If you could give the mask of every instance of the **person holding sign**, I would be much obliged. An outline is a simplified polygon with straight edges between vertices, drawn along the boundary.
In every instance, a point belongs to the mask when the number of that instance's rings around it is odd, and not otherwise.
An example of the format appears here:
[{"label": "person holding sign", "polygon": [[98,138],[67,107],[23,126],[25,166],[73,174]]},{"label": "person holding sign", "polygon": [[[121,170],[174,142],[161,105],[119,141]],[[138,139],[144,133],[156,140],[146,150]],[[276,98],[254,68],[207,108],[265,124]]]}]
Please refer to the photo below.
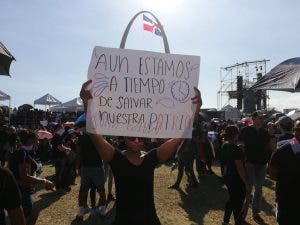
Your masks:
[{"label": "person holding sign", "polygon": [[[106,141],[101,134],[95,134],[89,133],[101,158],[110,164],[112,170],[115,178],[116,194],[116,216],[113,225],[161,225],[155,209],[153,188],[154,178],[154,170],[159,163],[162,163],[169,159],[175,152],[183,139],[179,138],[170,139],[156,149],[154,149],[146,153],[142,152],[144,142],[144,138],[140,137],[125,137],[127,146],[127,150],[121,152]],[[88,100],[92,98],[91,94],[87,87],[92,83],[91,79],[83,84],[80,94],[84,104],[85,110],[87,110]],[[196,107],[194,119],[198,115],[202,102],[200,91],[195,87],[195,97],[192,98],[192,104]]]}]

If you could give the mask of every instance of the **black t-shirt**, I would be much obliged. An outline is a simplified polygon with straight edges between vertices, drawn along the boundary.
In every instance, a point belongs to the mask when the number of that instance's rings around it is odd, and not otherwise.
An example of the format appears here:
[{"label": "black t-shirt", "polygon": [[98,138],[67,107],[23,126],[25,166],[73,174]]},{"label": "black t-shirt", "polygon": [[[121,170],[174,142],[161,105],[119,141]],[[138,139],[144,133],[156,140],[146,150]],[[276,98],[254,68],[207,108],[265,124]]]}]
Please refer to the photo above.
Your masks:
[{"label": "black t-shirt", "polygon": [[61,159],[65,157],[65,153],[59,150],[58,147],[61,143],[62,145],[63,138],[62,134],[61,136],[56,133],[55,133],[52,139],[52,142],[51,140],[53,154],[52,155],[54,159]]},{"label": "black t-shirt", "polygon": [[32,175],[34,175],[33,174],[37,168],[36,162],[34,161],[30,154],[30,152],[28,152],[21,147],[15,151],[9,161],[9,169],[10,169],[17,180],[20,178],[19,171],[19,165],[25,163],[29,165],[29,174]]},{"label": "black t-shirt", "polygon": [[177,155],[179,160],[185,162],[189,162],[193,160],[194,154],[195,148],[196,150],[195,141],[192,139],[185,139],[181,145],[179,151],[178,149]]},{"label": "black t-shirt", "polygon": [[88,134],[83,134],[78,137],[78,144],[80,149],[80,153],[81,165],[85,167],[101,167],[102,165],[102,160],[97,150],[94,145],[94,144]]},{"label": "black t-shirt", "polygon": [[278,138],[278,142],[286,140],[289,140],[293,138],[295,136],[291,133],[286,133],[284,134],[279,136]]},{"label": "black t-shirt", "polygon": [[157,152],[155,149],[148,152],[145,156],[141,165],[137,166],[129,162],[125,154],[117,150],[110,164],[115,179],[116,193],[116,216],[114,225],[159,225],[160,223],[156,213],[154,201],[153,187],[154,179],[154,169],[158,163]]},{"label": "black t-shirt", "polygon": [[236,166],[235,161],[238,160],[244,161],[244,154],[242,150],[235,144],[229,143],[224,143],[221,150],[221,160],[224,164],[225,168],[224,173],[224,179],[230,181],[243,182],[237,170]]},{"label": "black t-shirt", "polygon": [[279,207],[281,207],[290,210],[299,210],[300,202],[300,153],[295,154],[292,149],[290,144],[286,144],[273,153],[270,164],[270,166],[275,168],[278,172],[278,179],[276,185],[276,197]]},{"label": "black t-shirt", "polygon": [[270,136],[267,131],[263,128],[257,130],[253,127],[249,126],[246,127],[245,127],[241,130],[240,139],[244,142],[245,146],[245,151],[246,161],[251,163],[254,164],[265,164],[268,162],[271,152],[269,148]]},{"label": "black t-shirt", "polygon": [[21,195],[19,190],[15,179],[12,173],[7,169],[0,167],[0,209],[4,209],[11,210],[16,208],[21,205]]}]

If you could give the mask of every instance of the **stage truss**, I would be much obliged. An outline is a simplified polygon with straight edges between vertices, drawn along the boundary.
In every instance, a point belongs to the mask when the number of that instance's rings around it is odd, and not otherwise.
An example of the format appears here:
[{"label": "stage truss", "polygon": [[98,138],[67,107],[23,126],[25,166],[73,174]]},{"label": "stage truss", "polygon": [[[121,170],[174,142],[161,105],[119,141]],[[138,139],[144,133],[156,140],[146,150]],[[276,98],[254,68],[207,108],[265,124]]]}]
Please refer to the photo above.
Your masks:
[{"label": "stage truss", "polygon": [[247,61],[242,63],[238,63],[224,67],[220,67],[220,88],[218,92],[217,102],[218,106],[218,110],[225,106],[229,104],[236,108],[237,102],[236,96],[237,90],[237,77],[242,75],[243,81],[243,88],[246,89],[252,86],[257,80],[258,73],[263,76],[266,74],[267,64],[270,60],[264,60]]}]

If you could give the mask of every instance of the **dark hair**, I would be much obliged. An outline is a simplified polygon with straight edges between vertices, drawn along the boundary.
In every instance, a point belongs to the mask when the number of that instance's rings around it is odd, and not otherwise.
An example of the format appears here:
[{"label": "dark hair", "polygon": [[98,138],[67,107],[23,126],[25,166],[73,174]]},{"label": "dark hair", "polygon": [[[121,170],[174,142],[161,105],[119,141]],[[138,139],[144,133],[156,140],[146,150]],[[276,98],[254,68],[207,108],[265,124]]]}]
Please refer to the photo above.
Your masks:
[{"label": "dark hair", "polygon": [[228,125],[225,129],[224,134],[223,132],[223,136],[225,140],[229,140],[235,137],[235,135],[239,134],[239,130],[237,126],[233,125]]},{"label": "dark hair", "polygon": [[34,132],[26,130],[23,130],[18,133],[18,134],[21,144],[26,144],[30,139],[33,140],[37,139],[36,134]]}]

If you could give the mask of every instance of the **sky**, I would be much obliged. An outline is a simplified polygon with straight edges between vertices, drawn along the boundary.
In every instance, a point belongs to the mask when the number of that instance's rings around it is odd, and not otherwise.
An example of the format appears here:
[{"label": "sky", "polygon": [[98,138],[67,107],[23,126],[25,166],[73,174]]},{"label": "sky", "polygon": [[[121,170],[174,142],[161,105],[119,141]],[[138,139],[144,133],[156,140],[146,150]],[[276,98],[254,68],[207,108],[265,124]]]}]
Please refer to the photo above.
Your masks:
[{"label": "sky", "polygon": [[[157,16],[164,27],[168,40],[171,53],[201,56],[199,86],[202,93],[203,103],[203,108],[217,108],[217,92],[220,87],[220,68],[240,62],[264,59],[269,59],[267,66],[267,72],[282,61],[300,56],[300,12],[300,1],[296,0],[195,0],[89,0],[82,1],[76,0],[28,0],[24,1],[16,0],[0,0],[0,41],[5,44],[17,60],[12,63],[10,72],[13,77],[0,76],[0,90],[12,96],[11,105],[15,107],[25,103],[33,104],[34,100],[48,93],[63,102],[78,97],[81,85],[87,78],[87,72],[93,48],[97,46],[118,48],[124,31],[131,18],[141,10],[149,10]],[[160,52],[164,52],[162,39],[142,29],[142,15],[134,23],[127,39],[126,48]],[[272,91],[270,95],[269,106],[281,110],[285,108],[299,108],[300,94]]]}]

